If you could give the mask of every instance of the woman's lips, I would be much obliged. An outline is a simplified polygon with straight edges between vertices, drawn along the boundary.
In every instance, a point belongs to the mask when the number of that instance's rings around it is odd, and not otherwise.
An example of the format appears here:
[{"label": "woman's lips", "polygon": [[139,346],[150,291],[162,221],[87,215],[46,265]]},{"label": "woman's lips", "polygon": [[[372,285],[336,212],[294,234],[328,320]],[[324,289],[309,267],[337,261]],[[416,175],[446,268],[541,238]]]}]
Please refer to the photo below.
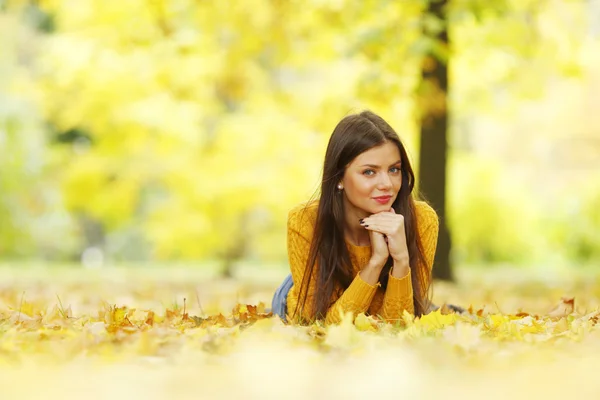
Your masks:
[{"label": "woman's lips", "polygon": [[392,197],[393,196],[381,196],[377,197],[374,197],[373,199],[380,204],[385,204],[389,202]]}]

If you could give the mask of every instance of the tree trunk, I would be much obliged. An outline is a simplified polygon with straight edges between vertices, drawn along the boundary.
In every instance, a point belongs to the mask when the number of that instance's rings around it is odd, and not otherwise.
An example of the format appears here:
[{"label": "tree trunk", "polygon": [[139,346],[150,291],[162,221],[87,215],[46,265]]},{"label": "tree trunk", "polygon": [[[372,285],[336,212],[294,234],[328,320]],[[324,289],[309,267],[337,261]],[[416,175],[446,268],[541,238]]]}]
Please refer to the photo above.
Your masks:
[{"label": "tree trunk", "polygon": [[[446,177],[448,113],[447,109],[448,75],[447,62],[434,54],[433,48],[425,55],[422,67],[421,98],[421,138],[419,164],[419,173],[420,177],[419,186],[420,191],[438,213],[440,224],[438,242],[433,271],[434,278],[445,280],[454,280],[450,260],[450,249],[451,245],[449,232],[446,223]],[[429,32],[423,32],[437,41],[436,46],[441,46],[448,50],[448,34],[444,9],[448,2],[447,0],[429,0],[427,13],[445,22],[442,30],[433,34]]]}]

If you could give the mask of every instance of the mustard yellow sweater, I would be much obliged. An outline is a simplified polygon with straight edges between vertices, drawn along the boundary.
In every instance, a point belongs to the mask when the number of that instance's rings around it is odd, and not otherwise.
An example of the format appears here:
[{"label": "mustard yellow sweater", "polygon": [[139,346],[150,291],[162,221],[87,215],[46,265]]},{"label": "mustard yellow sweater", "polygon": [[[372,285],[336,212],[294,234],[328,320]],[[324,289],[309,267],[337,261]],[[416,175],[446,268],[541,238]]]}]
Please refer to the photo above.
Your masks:
[{"label": "mustard yellow sweater", "polygon": [[[373,286],[365,282],[358,273],[366,266],[371,256],[371,246],[357,246],[346,241],[352,263],[354,280],[343,292],[334,293],[331,300],[335,303],[328,309],[325,320],[326,323],[338,323],[346,312],[351,312],[355,316],[361,312],[382,317],[386,321],[391,322],[401,319],[404,310],[414,314],[412,282],[410,270],[403,278],[397,279],[390,274],[387,289],[383,289],[380,285]],[[287,307],[288,321],[299,322],[299,316],[292,318],[300,297],[300,288],[307,261],[317,215],[318,202],[314,201],[306,207],[305,203],[298,205],[290,211],[288,218],[288,232],[287,237],[288,257],[294,284],[287,296]],[[427,276],[430,275],[437,243],[438,229],[438,217],[434,210],[424,202],[416,201],[416,209],[419,231],[424,250],[425,262],[420,268],[427,268]],[[316,287],[316,274],[313,272],[302,317],[310,319]]]}]

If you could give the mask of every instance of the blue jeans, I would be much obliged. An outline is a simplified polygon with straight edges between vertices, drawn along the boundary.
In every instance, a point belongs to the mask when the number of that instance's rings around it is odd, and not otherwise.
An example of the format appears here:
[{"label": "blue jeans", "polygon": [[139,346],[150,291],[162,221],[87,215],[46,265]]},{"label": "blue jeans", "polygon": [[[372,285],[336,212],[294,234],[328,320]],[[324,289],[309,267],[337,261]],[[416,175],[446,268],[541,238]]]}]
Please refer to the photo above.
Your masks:
[{"label": "blue jeans", "polygon": [[280,286],[276,290],[272,300],[272,310],[273,314],[278,315],[286,323],[287,303],[287,295],[293,284],[292,277],[290,273],[284,280]]}]

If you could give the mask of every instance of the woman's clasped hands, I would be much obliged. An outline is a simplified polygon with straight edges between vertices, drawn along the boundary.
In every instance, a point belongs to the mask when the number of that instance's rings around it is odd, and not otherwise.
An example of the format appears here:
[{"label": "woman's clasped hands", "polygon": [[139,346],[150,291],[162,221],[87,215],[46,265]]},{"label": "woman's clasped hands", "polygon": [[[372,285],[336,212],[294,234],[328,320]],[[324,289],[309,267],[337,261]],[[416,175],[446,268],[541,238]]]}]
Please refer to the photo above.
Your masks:
[{"label": "woman's clasped hands", "polygon": [[372,251],[371,261],[382,268],[387,260],[390,255],[394,262],[393,276],[405,276],[409,267],[409,259],[403,215],[395,213],[395,209],[391,208],[387,211],[381,212],[374,214],[359,221],[362,226],[369,231]]}]

